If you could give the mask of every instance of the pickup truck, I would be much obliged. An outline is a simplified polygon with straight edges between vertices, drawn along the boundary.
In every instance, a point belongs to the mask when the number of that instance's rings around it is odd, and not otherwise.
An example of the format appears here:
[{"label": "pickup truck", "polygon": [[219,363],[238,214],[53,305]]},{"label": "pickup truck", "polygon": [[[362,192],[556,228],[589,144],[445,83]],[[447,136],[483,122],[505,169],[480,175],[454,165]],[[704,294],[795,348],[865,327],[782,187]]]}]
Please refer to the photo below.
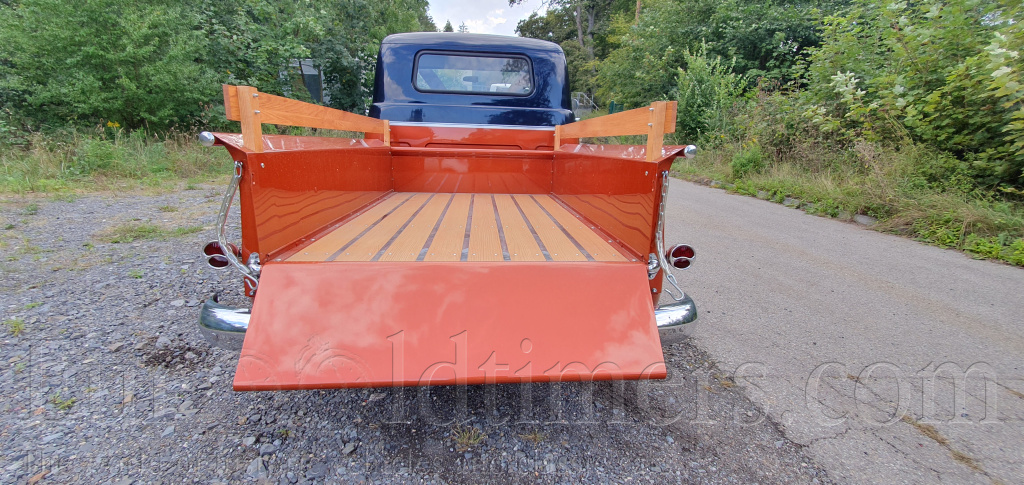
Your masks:
[{"label": "pickup truck", "polygon": [[[226,116],[241,123],[241,133],[200,133],[202,144],[224,146],[236,164],[220,210],[218,238],[202,250],[210,266],[238,270],[252,309],[226,307],[214,296],[203,302],[198,327],[214,345],[241,350],[233,384],[236,391],[665,378],[662,345],[680,339],[696,316],[695,304],[679,287],[670,269],[688,267],[696,255],[689,245],[664,246],[665,203],[671,163],[679,156],[694,156],[696,146],[663,146],[664,134],[675,131],[675,102],[666,102],[581,121],[573,117],[565,57],[557,44],[524,38],[452,33],[419,33],[388,36],[379,50],[369,117],[262,93],[253,87],[224,85]],[[363,133],[352,138],[263,135],[263,123]],[[587,144],[580,139],[646,134],[646,145]],[[236,195],[240,206],[241,242],[229,242],[225,230]]]}]

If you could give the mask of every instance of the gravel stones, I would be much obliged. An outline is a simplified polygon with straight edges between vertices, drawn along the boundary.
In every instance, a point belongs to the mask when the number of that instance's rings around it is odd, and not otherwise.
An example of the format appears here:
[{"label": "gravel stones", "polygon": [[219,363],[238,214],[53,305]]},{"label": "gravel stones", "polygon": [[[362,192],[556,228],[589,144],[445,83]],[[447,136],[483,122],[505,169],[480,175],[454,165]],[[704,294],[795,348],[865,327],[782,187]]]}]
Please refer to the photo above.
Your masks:
[{"label": "gravel stones", "polygon": [[250,462],[246,469],[246,475],[254,479],[265,479],[269,478],[269,472],[262,458],[255,458]]},{"label": "gravel stones", "polygon": [[[224,305],[245,306],[252,302],[241,294],[241,277],[230,271],[213,271],[194,258],[203,241],[213,240],[222,187],[204,187],[156,195],[84,196],[72,203],[40,201],[41,209],[31,224],[18,225],[10,234],[46,250],[46,264],[23,256],[0,265],[0,319],[19,318],[27,322],[20,338],[0,336],[5,366],[0,367],[0,423],[7,449],[0,456],[0,483],[22,483],[46,469],[51,472],[39,483],[255,483],[466,483],[724,483],[810,483],[829,480],[794,446],[775,447],[782,435],[770,422],[739,426],[731,418],[751,406],[738,386],[694,396],[695,376],[708,375],[708,357],[687,341],[664,349],[674,380],[639,386],[635,383],[584,383],[239,393],[230,389],[239,352],[210,348],[195,326],[199,308],[189,306],[219,291]],[[184,226],[200,224],[208,229],[184,238],[111,245],[93,237],[97,230],[132,219]],[[457,427],[479,429],[487,438],[464,450],[452,432]],[[67,410],[59,410],[50,400],[59,392],[59,401],[76,399]],[[693,419],[698,396],[705,406],[700,417],[714,423]],[[11,219],[14,204],[0,204],[0,214]],[[66,214],[57,225],[43,214]],[[161,213],[164,205],[182,208],[176,213]],[[228,237],[238,240],[237,224]]]},{"label": "gravel stones", "polygon": [[158,349],[163,350],[169,349],[172,345],[171,340],[165,336],[159,336],[155,343],[155,347]]}]

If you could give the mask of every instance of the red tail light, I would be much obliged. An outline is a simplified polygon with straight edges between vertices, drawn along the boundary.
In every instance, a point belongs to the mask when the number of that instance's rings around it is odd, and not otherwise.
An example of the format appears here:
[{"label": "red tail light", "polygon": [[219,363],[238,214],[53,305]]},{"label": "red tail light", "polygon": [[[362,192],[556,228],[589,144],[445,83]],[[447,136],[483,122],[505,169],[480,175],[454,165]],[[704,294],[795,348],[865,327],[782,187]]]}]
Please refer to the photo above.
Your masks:
[{"label": "red tail light", "polygon": [[[219,269],[227,267],[230,264],[228,259],[225,255],[224,248],[216,241],[211,241],[204,246],[203,253],[207,262],[211,267]],[[229,243],[227,246],[229,251],[237,257],[240,257],[240,250],[234,245]]]},{"label": "red tail light", "polygon": [[666,253],[666,260],[674,267],[678,269],[686,269],[691,265],[695,256],[695,251],[691,246],[683,244],[672,246]]}]

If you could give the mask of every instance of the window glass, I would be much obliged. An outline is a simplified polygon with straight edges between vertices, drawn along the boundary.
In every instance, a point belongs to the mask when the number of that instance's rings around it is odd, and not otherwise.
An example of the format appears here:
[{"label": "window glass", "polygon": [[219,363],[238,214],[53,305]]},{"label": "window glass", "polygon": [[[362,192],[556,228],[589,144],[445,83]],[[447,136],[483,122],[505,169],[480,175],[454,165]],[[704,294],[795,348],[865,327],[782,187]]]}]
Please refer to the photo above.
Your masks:
[{"label": "window glass", "polygon": [[468,93],[490,93],[514,95],[526,95],[533,91],[532,70],[528,59],[523,57],[509,57],[441,54],[427,53],[419,55],[416,66],[415,85],[418,90],[425,91]]}]

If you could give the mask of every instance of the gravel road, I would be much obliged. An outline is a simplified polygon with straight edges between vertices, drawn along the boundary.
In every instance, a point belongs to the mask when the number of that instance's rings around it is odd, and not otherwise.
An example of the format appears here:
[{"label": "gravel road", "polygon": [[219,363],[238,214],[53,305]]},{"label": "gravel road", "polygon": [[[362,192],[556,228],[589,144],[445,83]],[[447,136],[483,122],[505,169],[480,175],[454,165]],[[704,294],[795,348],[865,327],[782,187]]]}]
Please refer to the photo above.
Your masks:
[{"label": "gravel road", "polygon": [[[0,483],[419,483],[830,483],[827,473],[781,431],[776,419],[746,396],[765,402],[763,387],[752,384],[757,368],[724,370],[690,341],[665,349],[671,379],[658,382],[238,393],[230,389],[238,352],[210,348],[195,327],[200,299],[220,290],[228,304],[242,302],[237,275],[208,269],[197,255],[202,243],[212,238],[222,187],[204,184],[196,189],[154,194],[97,194],[70,200],[8,196],[0,199],[0,318],[4,323],[0,357]],[[153,223],[167,230],[162,237],[126,243],[109,243],[111,231],[130,223]],[[201,232],[175,237],[172,230],[198,225]]]}]

